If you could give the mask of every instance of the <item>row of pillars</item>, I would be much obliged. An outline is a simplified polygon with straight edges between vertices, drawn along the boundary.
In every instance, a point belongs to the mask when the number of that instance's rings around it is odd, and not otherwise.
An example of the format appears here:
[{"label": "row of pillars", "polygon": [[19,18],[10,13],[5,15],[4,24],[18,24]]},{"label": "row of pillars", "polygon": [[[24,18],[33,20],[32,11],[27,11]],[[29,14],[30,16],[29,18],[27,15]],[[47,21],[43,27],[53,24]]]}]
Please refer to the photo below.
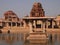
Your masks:
[{"label": "row of pillars", "polygon": [[[9,22],[7,22],[6,24],[7,28],[9,26]],[[10,22],[11,24],[11,28],[12,26],[12,22]],[[16,25],[17,27],[17,22]]]},{"label": "row of pillars", "polygon": [[[41,26],[42,30],[46,30],[48,27],[48,21],[46,19],[45,21],[39,20],[35,21],[37,20],[33,20],[33,22],[31,22],[29,21],[30,32],[32,32],[32,27],[33,25],[35,29],[36,27],[37,21],[40,21],[41,22]],[[24,20],[24,27],[26,27],[26,22]],[[53,27],[54,23],[52,20],[52,28],[54,28],[54,25]]]},{"label": "row of pillars", "polygon": [[[6,22],[6,25],[4,26],[9,27],[9,22]],[[15,23],[14,21],[15,25],[16,27],[17,25],[16,21]],[[11,24],[11,28],[13,24],[12,23],[12,22],[10,22]],[[21,24],[20,22],[20,26],[23,26]]]}]

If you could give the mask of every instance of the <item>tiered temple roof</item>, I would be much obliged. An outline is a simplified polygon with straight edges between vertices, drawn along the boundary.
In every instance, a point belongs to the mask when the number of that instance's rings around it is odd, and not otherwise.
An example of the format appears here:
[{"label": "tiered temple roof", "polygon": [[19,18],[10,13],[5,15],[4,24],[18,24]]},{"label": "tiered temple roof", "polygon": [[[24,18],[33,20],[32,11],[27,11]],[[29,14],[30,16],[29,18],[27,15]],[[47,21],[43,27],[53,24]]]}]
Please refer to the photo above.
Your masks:
[{"label": "tiered temple roof", "polygon": [[41,3],[36,3],[36,1],[33,5],[32,9],[30,13],[30,17],[44,17],[45,15],[44,9],[42,7]]},{"label": "tiered temple roof", "polygon": [[9,10],[10,11],[7,11],[3,14],[6,15],[16,15],[13,11]]},{"label": "tiered temple roof", "polygon": [[5,20],[19,20],[18,16],[12,11],[10,9],[8,12],[7,10],[4,14]]}]

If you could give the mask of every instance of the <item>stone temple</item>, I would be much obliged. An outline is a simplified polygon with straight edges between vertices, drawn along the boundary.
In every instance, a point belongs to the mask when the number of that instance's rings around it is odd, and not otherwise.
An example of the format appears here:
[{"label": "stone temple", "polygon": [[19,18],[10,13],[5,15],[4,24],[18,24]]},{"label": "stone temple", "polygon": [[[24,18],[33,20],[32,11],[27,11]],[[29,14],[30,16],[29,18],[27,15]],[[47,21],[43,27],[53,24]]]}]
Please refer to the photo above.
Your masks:
[{"label": "stone temple", "polygon": [[37,2],[36,1],[33,5],[29,15],[25,17],[21,18],[19,18],[15,12],[11,10],[9,10],[4,13],[4,17],[2,18],[0,18],[0,31],[7,33],[9,30],[11,33],[20,32],[18,33],[23,32],[27,33],[26,32],[28,33],[30,32],[34,32],[47,31],[49,34],[50,30],[52,32],[53,31],[57,31],[57,29],[59,33],[60,27],[60,15],[55,17],[47,17],[45,16],[45,12],[43,8],[41,3]]},{"label": "stone temple", "polygon": [[[43,8],[41,3],[37,2],[36,1],[33,5],[31,10],[29,16],[26,16],[22,18],[19,18],[15,12],[11,10],[9,10],[4,13],[4,17],[2,18],[0,18],[0,33],[23,33],[24,35],[24,37],[22,38],[26,39],[33,40],[37,42],[39,42],[37,41],[42,39],[45,40],[46,40],[48,36],[48,35],[52,34],[52,36],[55,36],[55,34],[60,33],[60,15],[59,15],[55,17],[47,17],[45,16],[45,12]],[[26,35],[29,34],[29,36]],[[37,40],[35,39],[39,39]],[[35,43],[35,42],[34,41],[34,43]]]}]

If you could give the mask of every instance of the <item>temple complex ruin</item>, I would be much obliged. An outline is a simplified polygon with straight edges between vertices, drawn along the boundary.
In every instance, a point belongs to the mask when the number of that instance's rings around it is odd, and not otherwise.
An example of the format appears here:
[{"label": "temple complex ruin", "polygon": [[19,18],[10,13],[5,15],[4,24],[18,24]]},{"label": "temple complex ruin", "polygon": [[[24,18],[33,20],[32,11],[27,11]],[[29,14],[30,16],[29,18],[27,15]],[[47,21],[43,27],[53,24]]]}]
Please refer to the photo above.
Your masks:
[{"label": "temple complex ruin", "polygon": [[47,17],[45,16],[45,12],[43,8],[41,3],[37,2],[35,2],[32,7],[29,15],[25,17],[22,18],[22,19],[17,16],[17,15],[14,11],[10,10],[9,10],[4,13],[4,17],[2,18],[0,18],[0,30],[3,32],[7,32],[9,30],[12,32],[29,32],[27,33],[32,32],[38,32],[44,30],[49,32],[51,30],[60,30],[60,15],[55,17]]}]

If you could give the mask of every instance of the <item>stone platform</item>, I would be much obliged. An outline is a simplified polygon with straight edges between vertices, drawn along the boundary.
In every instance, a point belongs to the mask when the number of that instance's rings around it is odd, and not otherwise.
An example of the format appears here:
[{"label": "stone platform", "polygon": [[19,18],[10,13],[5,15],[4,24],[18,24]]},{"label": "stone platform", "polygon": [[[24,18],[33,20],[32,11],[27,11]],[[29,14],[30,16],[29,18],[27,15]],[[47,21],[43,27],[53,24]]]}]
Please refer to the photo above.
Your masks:
[{"label": "stone platform", "polygon": [[29,37],[26,39],[30,41],[30,43],[46,43],[48,40],[48,38],[46,34],[44,33],[36,32],[32,32],[34,33],[30,33]]}]

